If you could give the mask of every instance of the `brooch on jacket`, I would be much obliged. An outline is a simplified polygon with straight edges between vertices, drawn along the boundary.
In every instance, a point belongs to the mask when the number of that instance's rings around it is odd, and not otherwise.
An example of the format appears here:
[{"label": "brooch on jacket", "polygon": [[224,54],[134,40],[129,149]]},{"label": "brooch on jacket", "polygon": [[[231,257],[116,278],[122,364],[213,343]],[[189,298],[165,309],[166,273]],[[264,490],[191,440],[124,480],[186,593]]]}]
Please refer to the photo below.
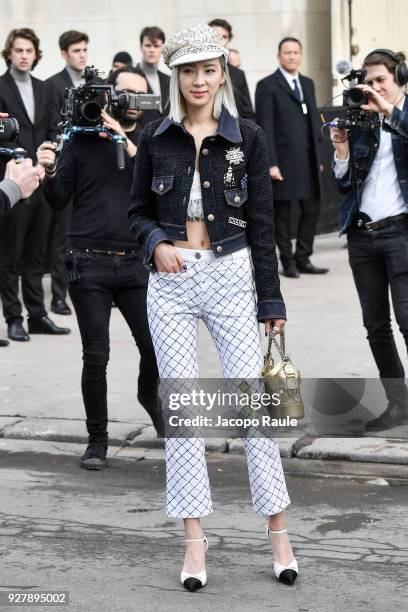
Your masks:
[{"label": "brooch on jacket", "polygon": [[242,164],[244,161],[244,154],[239,147],[232,147],[226,151],[225,157],[229,164],[227,171],[224,175],[224,185],[226,189],[236,188],[236,183],[232,165],[236,166]]}]

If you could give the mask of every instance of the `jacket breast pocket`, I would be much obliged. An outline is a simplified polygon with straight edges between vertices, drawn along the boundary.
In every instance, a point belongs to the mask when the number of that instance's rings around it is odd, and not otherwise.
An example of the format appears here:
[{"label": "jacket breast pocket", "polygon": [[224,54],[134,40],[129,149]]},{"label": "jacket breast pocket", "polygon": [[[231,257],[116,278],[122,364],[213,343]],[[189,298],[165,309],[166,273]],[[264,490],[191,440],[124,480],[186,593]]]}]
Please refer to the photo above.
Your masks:
[{"label": "jacket breast pocket", "polygon": [[153,177],[151,188],[156,194],[160,195],[164,195],[170,191],[173,187],[174,175],[168,175],[170,176]]},{"label": "jacket breast pocket", "polygon": [[248,193],[247,189],[242,189],[240,190],[225,190],[224,193],[228,205],[233,207],[238,208],[248,199]]}]

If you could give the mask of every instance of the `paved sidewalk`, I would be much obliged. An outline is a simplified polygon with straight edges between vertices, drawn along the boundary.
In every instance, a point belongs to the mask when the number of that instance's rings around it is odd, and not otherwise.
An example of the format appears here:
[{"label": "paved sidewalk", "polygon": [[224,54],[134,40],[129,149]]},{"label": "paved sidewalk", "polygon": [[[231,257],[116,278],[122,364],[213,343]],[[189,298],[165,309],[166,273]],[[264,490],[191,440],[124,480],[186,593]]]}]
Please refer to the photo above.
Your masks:
[{"label": "paved sidewalk", "polygon": [[[348,411],[347,419],[361,423],[381,413],[385,407],[383,392],[370,394],[369,385],[361,391],[365,379],[376,378],[377,373],[362,326],[360,308],[348,263],[344,240],[333,234],[317,238],[313,263],[331,268],[329,274],[317,277],[304,275],[297,279],[282,278],[282,290],[288,309],[287,342],[288,352],[305,379],[330,378],[354,380],[359,396],[366,394],[358,409]],[[0,350],[0,438],[15,445],[20,441],[53,441],[78,445],[78,455],[87,439],[80,386],[81,366],[81,343],[75,317],[51,316],[58,324],[71,326],[72,333],[65,337],[32,336],[30,343],[12,343],[10,347]],[[118,310],[113,309],[111,323],[111,357],[108,371],[110,434],[111,445],[120,449],[159,448],[163,444],[156,437],[147,415],[136,399],[136,381],[138,369],[138,354],[128,329]],[[337,459],[364,462],[408,464],[407,426],[401,426],[367,437],[327,437],[327,431],[334,432],[345,410],[328,406],[319,420],[319,436],[308,420],[301,424],[295,436],[279,440],[282,456],[306,459]],[[199,356],[202,378],[221,378],[218,356],[206,329],[200,325],[199,338]],[[208,440],[207,449],[223,452],[242,452],[241,441],[219,438]],[[401,335],[397,330],[395,335],[401,358],[406,359],[406,349]],[[49,304],[49,278],[44,284]],[[6,335],[3,322],[0,326],[0,335]]]}]

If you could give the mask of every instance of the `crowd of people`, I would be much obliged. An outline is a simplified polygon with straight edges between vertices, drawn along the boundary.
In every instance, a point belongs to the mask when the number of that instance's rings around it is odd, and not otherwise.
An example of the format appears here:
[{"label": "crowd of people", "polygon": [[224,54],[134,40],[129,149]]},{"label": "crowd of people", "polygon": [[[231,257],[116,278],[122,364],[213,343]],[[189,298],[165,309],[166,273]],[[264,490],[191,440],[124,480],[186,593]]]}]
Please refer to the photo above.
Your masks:
[{"label": "crowd of people", "polygon": [[[88,35],[77,31],[66,31],[58,38],[64,69],[43,82],[30,74],[41,59],[40,40],[30,28],[11,30],[2,52],[8,70],[0,78],[0,122],[12,116],[20,127],[14,146],[24,149],[27,158],[1,159],[3,179],[0,183],[0,293],[9,341],[27,342],[32,334],[65,335],[71,331],[50,319],[44,301],[43,276],[48,261],[52,291],[51,312],[70,315],[67,288],[77,317],[83,348],[82,390],[89,442],[80,464],[84,469],[104,469],[109,441],[106,373],[109,356],[109,321],[113,304],[121,311],[141,355],[137,397],[166,446],[168,516],[184,519],[187,548],[180,582],[191,592],[206,584],[205,551],[208,544],[199,519],[213,511],[202,437],[167,437],[158,385],[159,379],[196,379],[199,373],[196,352],[197,320],[203,319],[217,347],[226,378],[258,378],[263,364],[258,323],[264,323],[266,334],[282,334],[287,316],[280,289],[276,245],[286,277],[329,272],[311,263],[321,195],[320,128],[313,81],[299,73],[303,44],[295,37],[284,37],[277,46],[278,69],[257,84],[254,111],[238,53],[231,54],[232,25],[216,18],[208,24],[194,25],[166,38],[160,27],[145,27],[140,34],[141,59],[134,67],[131,55],[123,50],[114,56],[108,82],[115,91],[130,94],[153,94],[161,100],[158,109],[145,111],[129,108],[119,115],[101,108],[99,129],[75,136],[59,151],[57,144],[58,124],[64,117],[65,90],[83,85],[83,73],[88,61]],[[361,109],[382,119],[371,130],[356,124],[346,130],[335,123],[330,129],[334,147],[333,176],[340,191],[347,196],[342,211],[343,230],[348,236],[349,256],[369,341],[389,401],[382,416],[366,424],[368,430],[380,430],[408,420],[408,392],[390,324],[389,288],[400,329],[408,346],[406,295],[408,268],[408,99],[402,89],[408,81],[408,69],[402,57],[387,49],[377,49],[365,57],[366,83],[358,85],[364,94]],[[244,437],[254,511],[267,517],[268,537],[273,547],[275,575],[281,581],[292,585],[299,571],[286,531],[283,511],[290,503],[276,440]],[[295,251],[290,238],[290,202],[297,200],[301,209]],[[25,328],[19,290],[19,277],[29,324]],[[124,160],[121,168],[117,163],[117,142],[123,146]],[[172,76],[157,69],[162,56]]]}]

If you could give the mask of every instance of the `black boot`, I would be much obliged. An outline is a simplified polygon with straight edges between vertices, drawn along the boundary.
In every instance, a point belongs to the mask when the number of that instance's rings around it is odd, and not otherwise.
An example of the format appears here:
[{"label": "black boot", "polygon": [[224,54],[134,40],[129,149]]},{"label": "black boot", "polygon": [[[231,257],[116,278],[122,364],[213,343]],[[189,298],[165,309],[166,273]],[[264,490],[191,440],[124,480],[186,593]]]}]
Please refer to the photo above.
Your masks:
[{"label": "black boot", "polygon": [[15,320],[8,322],[8,338],[12,340],[21,342],[30,340],[30,336],[25,329],[21,320],[16,318]]},{"label": "black boot", "polygon": [[66,299],[57,298],[59,299],[53,299],[51,303],[51,311],[56,314],[63,315],[71,315],[71,309],[65,300]]},{"label": "black boot", "polygon": [[107,443],[101,442],[92,442],[90,441],[86,450],[80,461],[80,466],[85,469],[92,470],[100,470],[106,468],[106,463]]},{"label": "black boot", "polygon": [[408,425],[408,406],[405,404],[400,404],[389,402],[386,410],[378,417],[367,422],[365,426],[367,432],[382,431],[404,423]]}]

